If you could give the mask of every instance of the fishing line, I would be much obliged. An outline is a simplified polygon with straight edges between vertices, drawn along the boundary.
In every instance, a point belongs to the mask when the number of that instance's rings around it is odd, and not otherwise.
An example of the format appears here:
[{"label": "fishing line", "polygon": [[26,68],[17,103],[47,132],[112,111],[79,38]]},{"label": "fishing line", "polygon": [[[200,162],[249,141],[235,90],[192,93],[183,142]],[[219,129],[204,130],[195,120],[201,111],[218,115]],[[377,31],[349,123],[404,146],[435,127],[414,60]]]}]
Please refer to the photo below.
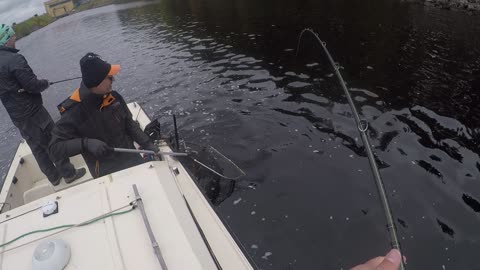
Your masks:
[{"label": "fishing line", "polygon": [[[361,120],[353,101],[339,70],[340,68],[339,64],[335,63],[326,46],[326,42],[322,41],[317,34],[311,29],[303,29],[298,39],[297,52],[297,57],[300,47],[300,46],[304,33],[311,33],[320,44],[328,58],[330,63],[333,68],[338,79],[347,98],[350,107],[352,111],[359,131],[363,140],[369,161],[376,184],[379,195],[385,214],[387,221],[387,230],[389,231],[391,243],[391,247],[397,249],[401,252],[400,246],[394,221],[392,212],[386,193],[382,178],[378,169],[369,139],[366,133],[368,129],[368,122],[365,120]],[[399,269],[400,270],[404,270],[405,268],[402,260]]]}]

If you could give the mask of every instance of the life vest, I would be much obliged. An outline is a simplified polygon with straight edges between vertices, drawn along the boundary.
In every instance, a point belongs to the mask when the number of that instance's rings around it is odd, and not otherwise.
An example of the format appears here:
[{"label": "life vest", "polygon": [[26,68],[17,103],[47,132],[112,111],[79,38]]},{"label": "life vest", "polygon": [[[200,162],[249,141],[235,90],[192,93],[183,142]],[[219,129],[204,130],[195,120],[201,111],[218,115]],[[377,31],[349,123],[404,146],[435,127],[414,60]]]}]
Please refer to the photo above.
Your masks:
[{"label": "life vest", "polygon": [[[57,109],[58,109],[61,115],[69,109],[82,101],[80,95],[80,91],[78,87],[72,94],[71,96],[58,105],[57,104]],[[100,106],[99,110],[101,110],[110,105],[116,100],[114,96],[110,93],[106,95],[104,95],[102,103]]]}]

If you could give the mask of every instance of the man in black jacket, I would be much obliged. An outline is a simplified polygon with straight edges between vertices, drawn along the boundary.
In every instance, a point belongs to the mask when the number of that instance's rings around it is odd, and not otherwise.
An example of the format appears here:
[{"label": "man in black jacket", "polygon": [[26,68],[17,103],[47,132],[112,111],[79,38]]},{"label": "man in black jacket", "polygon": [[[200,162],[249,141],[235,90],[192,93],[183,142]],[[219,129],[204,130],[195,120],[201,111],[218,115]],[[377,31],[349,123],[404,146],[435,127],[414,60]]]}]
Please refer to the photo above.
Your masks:
[{"label": "man in black jacket", "polygon": [[60,159],[54,164],[48,153],[48,146],[51,136],[51,131],[54,125],[52,118],[43,106],[42,97],[40,93],[49,87],[49,82],[46,80],[38,80],[26,60],[18,51],[15,47],[16,36],[12,28],[4,24],[0,24],[0,98],[10,117],[14,125],[19,129],[22,136],[30,147],[35,158],[41,170],[53,185],[58,185],[63,177],[68,184],[84,175],[87,171],[84,169],[75,170],[74,166],[70,163],[68,158]]},{"label": "man in black jacket", "polygon": [[159,150],[134,120],[122,96],[111,89],[114,77],[120,70],[120,65],[110,65],[95,54],[89,53],[80,60],[82,76],[82,82],[79,89],[75,90],[71,96],[58,106],[62,116],[53,129],[49,150],[56,161],[81,153],[94,177],[99,177],[127,168],[140,164],[144,162],[141,156],[137,154],[121,153],[113,153],[113,148],[125,148],[134,149],[134,141],[145,149],[158,152]]}]

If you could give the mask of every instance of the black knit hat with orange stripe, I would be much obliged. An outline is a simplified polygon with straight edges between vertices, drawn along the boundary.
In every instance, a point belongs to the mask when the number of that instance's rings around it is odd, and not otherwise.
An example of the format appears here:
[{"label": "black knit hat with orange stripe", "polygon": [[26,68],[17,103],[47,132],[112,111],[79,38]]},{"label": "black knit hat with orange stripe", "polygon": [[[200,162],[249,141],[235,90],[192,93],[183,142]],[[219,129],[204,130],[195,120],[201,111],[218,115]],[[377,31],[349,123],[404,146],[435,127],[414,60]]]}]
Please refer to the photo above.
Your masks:
[{"label": "black knit hat with orange stripe", "polygon": [[117,74],[120,69],[120,65],[112,65],[105,61],[98,55],[90,52],[80,59],[80,64],[82,76],[82,80],[84,84],[87,88],[92,88],[98,86],[108,75],[112,76]]}]

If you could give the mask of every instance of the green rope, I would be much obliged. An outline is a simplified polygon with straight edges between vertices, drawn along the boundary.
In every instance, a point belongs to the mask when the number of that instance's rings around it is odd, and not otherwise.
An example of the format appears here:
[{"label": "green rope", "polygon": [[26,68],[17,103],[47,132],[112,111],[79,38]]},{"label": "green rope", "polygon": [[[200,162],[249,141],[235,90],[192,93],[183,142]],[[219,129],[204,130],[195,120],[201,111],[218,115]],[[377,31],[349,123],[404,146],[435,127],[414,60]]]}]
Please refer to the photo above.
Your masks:
[{"label": "green rope", "polygon": [[115,213],[111,213],[106,215],[101,216],[92,220],[77,224],[70,224],[62,225],[50,228],[37,230],[26,233],[19,236],[7,242],[0,245],[0,248],[4,247],[17,241],[20,239],[33,234],[47,232],[51,231],[65,228],[80,227],[89,225],[104,219],[110,217],[126,214],[134,210],[135,209],[134,205],[131,209],[124,211]]}]

